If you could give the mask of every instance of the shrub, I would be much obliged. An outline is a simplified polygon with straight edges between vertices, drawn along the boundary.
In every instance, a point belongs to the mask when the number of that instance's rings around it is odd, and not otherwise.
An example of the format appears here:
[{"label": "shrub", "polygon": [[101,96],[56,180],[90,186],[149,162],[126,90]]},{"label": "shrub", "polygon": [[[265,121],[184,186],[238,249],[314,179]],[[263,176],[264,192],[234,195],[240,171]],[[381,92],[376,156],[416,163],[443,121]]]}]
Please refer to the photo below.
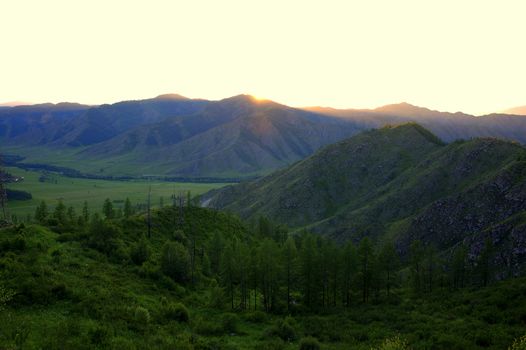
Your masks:
[{"label": "shrub", "polygon": [[266,335],[270,337],[278,337],[286,341],[294,341],[297,337],[296,324],[295,320],[291,317],[286,317],[283,321],[283,319],[278,320],[276,324],[266,331]]},{"label": "shrub", "polygon": [[301,339],[299,347],[300,350],[318,350],[322,347],[321,346],[319,342],[316,338],[311,337],[307,337]]},{"label": "shrub", "polygon": [[285,344],[282,339],[277,338],[273,338],[275,339],[271,339],[258,343],[255,347],[256,350],[281,350],[285,348]]},{"label": "shrub", "polygon": [[226,313],[222,315],[221,322],[222,327],[225,333],[235,333],[238,331],[238,327],[239,319],[237,315],[232,313]]},{"label": "shrub", "polygon": [[410,349],[409,346],[405,340],[401,339],[399,335],[395,336],[384,340],[382,344],[377,348],[375,349],[382,350],[406,350]]},{"label": "shrub", "polygon": [[181,283],[187,281],[189,277],[190,258],[188,252],[185,247],[181,244],[177,242],[167,242],[163,247],[162,253],[161,264],[161,269],[164,274],[172,278],[175,282]]},{"label": "shrub", "polygon": [[186,307],[182,303],[178,303],[174,304],[169,304],[165,311],[165,317],[171,320],[174,320],[180,322],[188,322],[189,320],[189,313]]},{"label": "shrub", "polygon": [[137,265],[141,265],[146,261],[147,261],[150,255],[150,250],[146,240],[145,241],[144,237],[138,241],[133,247],[130,255],[133,262]]},{"label": "shrub", "polygon": [[224,334],[224,331],[219,323],[215,322],[208,321],[202,318],[199,318],[196,322],[194,329],[195,332],[202,335],[215,335],[215,336]]},{"label": "shrub", "polygon": [[151,318],[148,309],[144,308],[145,307],[138,306],[135,310],[134,315],[134,319],[136,323],[136,324],[139,328],[144,329],[148,327]]},{"label": "shrub", "polygon": [[267,318],[267,314],[261,311],[254,311],[245,314],[245,319],[250,322],[255,323],[260,323],[265,322]]},{"label": "shrub", "polygon": [[509,350],[526,350],[526,335],[523,336],[515,340],[513,343],[509,348]]}]

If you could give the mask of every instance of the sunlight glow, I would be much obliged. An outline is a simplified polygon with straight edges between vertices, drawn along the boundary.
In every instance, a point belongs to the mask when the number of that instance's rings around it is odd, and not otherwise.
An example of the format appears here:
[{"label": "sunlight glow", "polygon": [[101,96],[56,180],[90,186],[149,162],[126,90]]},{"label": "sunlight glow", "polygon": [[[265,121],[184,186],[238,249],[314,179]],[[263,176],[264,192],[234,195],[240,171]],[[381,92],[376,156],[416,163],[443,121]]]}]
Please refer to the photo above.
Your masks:
[{"label": "sunlight glow", "polygon": [[526,77],[526,47],[524,43],[526,2],[521,0],[499,1],[449,0],[439,1],[401,0],[345,1],[331,0],[314,2],[269,0],[264,2],[239,0],[166,1],[116,1],[20,0],[0,3],[2,41],[0,59],[0,102],[14,101],[51,102],[72,101],[90,104],[108,103],[130,99],[142,99],[173,92],[192,98],[219,99],[253,91],[271,100],[294,106],[320,105],[341,108],[370,108],[403,101],[443,111],[463,111],[476,114],[496,111],[526,104],[526,91],[523,87]]}]

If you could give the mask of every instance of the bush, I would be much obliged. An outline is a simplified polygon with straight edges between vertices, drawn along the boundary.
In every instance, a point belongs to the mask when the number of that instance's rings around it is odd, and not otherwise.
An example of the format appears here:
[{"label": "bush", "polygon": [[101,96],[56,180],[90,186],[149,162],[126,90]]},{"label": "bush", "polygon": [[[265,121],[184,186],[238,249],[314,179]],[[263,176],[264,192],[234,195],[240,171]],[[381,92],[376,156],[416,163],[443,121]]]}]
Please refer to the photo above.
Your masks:
[{"label": "bush", "polygon": [[526,335],[523,336],[515,340],[509,349],[510,350],[526,350]]},{"label": "bush", "polygon": [[137,242],[132,249],[131,253],[130,255],[133,262],[137,265],[141,265],[146,261],[147,261],[150,255],[150,250],[146,240],[143,238]]},{"label": "bush", "polygon": [[262,323],[266,321],[267,317],[267,316],[264,312],[260,311],[254,311],[245,314],[245,319],[250,322],[255,323]]},{"label": "bush", "polygon": [[207,336],[212,336],[210,335],[216,336],[224,334],[224,331],[222,327],[219,323],[215,322],[216,323],[203,319],[204,318],[199,318],[196,322],[195,326],[193,327],[195,332],[199,334]]},{"label": "bush", "polygon": [[301,339],[299,347],[300,350],[318,350],[322,347],[321,346],[319,342],[316,338],[311,337],[307,337]]},{"label": "bush", "polygon": [[239,319],[237,315],[232,313],[226,313],[222,315],[221,322],[222,327],[225,333],[237,333],[238,331],[238,327]]},{"label": "bush", "polygon": [[410,349],[408,345],[405,340],[401,339],[399,335],[383,340],[385,341],[377,348],[375,349],[379,350],[406,350]]},{"label": "bush", "polygon": [[277,338],[273,338],[275,339],[271,339],[258,343],[255,347],[256,350],[281,350],[285,348],[285,344],[282,339]]},{"label": "bush", "polygon": [[165,311],[165,316],[167,319],[174,320],[180,322],[188,322],[189,320],[189,313],[186,307],[182,303],[178,303],[174,304],[169,304]]},{"label": "bush", "polygon": [[283,319],[278,320],[276,324],[266,331],[266,337],[278,337],[285,341],[294,341],[297,337],[296,324],[295,320],[291,317],[286,317],[283,321]]},{"label": "bush", "polygon": [[181,244],[177,242],[167,242],[163,247],[162,253],[161,264],[161,269],[164,274],[170,277],[175,281],[179,283],[185,282],[189,279],[190,259],[188,252],[185,247]]},{"label": "bush", "polygon": [[138,328],[143,329],[147,328],[149,324],[151,319],[149,311],[146,308],[139,306],[135,309],[134,315],[134,319]]}]

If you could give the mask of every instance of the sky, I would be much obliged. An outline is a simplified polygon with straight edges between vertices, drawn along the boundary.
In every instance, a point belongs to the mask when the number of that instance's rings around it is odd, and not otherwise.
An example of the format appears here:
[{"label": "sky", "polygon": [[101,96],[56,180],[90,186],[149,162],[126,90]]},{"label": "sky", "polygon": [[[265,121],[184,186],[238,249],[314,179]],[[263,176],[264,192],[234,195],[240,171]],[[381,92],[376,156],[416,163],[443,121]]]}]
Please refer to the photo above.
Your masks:
[{"label": "sky", "polygon": [[241,0],[181,1],[53,0],[15,1],[1,0],[0,5],[0,101],[60,102],[66,101],[96,104],[147,98],[166,93],[177,93],[193,98],[219,99],[244,93],[294,106],[330,106],[338,108],[370,108],[403,101],[443,111],[483,114],[526,104],[526,0],[455,0],[315,1],[271,0],[259,1]]}]

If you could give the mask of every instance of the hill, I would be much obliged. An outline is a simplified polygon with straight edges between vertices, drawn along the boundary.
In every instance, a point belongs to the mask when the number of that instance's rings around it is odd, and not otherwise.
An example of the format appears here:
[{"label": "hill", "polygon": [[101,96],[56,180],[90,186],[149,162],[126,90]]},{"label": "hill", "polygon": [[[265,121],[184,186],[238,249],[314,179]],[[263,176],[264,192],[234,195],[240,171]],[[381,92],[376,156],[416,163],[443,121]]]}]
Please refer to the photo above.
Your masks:
[{"label": "hill", "polygon": [[494,137],[526,143],[526,117],[500,114],[477,117],[461,113],[443,113],[405,103],[385,106],[372,110],[340,110],[328,108],[297,109],[268,100],[259,100],[247,95],[240,95],[217,101],[190,99],[177,94],[164,94],[151,99],[121,102],[109,105],[87,106],[72,104],[48,104],[29,106],[5,107],[0,110],[0,144],[7,154],[27,157],[22,162],[41,163],[69,168],[88,174],[115,176],[165,175],[183,177],[235,178],[260,176],[285,167],[312,154],[321,147],[354,135],[360,131],[408,122],[417,122],[447,142],[478,137]]},{"label": "hill", "polygon": [[[480,271],[468,265],[458,268],[458,260],[445,262],[447,269],[428,269],[430,262],[440,265],[442,261],[425,258],[426,269],[421,272],[422,288],[416,288],[413,273],[409,279],[399,267],[396,253],[386,261],[382,250],[372,250],[365,240],[357,248],[351,245],[339,247],[329,241],[305,235],[288,238],[281,229],[271,236],[265,230],[251,231],[233,215],[186,205],[179,207],[152,211],[151,235],[146,234],[146,212],[124,217],[101,217],[94,215],[86,222],[87,213],[74,214],[57,205],[51,214],[39,213],[39,223],[29,223],[0,228],[0,302],[0,348],[91,349],[320,349],[386,349],[399,348],[505,349],[524,334],[526,311],[525,278],[519,278],[496,282],[491,277],[487,286],[480,285]],[[368,274],[370,286],[362,283],[364,259],[371,259]],[[371,300],[362,299],[362,289],[371,291]],[[460,270],[463,283],[458,284]]]},{"label": "hill", "polygon": [[86,149],[81,153],[83,157],[103,160],[116,156],[125,156],[132,152],[137,169],[154,169],[153,164],[157,164],[166,174],[182,176],[198,176],[205,174],[209,176],[224,177],[240,174],[248,175],[265,173],[292,163],[311,154],[320,147],[356,133],[359,129],[354,123],[299,110],[268,101],[259,101],[247,95],[241,95],[216,102],[210,102],[203,111],[193,115],[171,118],[159,123],[144,127],[137,128],[119,137]]},{"label": "hill", "polygon": [[[519,247],[526,248],[521,238],[525,228],[523,215],[526,211],[526,189],[524,182],[526,171],[526,150],[517,144],[493,139],[481,139],[445,144],[430,132],[415,123],[396,127],[388,127],[363,133],[322,149],[312,156],[289,167],[258,180],[224,188],[204,196],[202,200],[206,205],[239,213],[245,219],[253,220],[262,215],[297,229],[305,228],[341,241],[351,240],[357,241],[366,235],[378,241],[394,239],[400,252],[407,253],[410,243],[417,239],[444,251],[477,237],[477,244],[469,246],[475,256],[480,252],[480,242],[484,242],[484,237],[490,237],[501,250],[503,255],[520,263],[515,266],[517,274],[524,268],[525,254],[519,252]],[[515,228],[507,232],[502,226]]]},{"label": "hill", "polygon": [[441,112],[405,103],[401,103],[383,106],[372,110],[340,109],[314,107],[306,108],[309,110],[345,119],[352,120],[366,128],[375,128],[390,125],[411,122],[418,123],[435,134],[446,142],[477,137],[492,137],[517,141],[526,144],[526,118],[521,116],[506,114],[491,114],[478,117],[459,112],[455,113]]}]

